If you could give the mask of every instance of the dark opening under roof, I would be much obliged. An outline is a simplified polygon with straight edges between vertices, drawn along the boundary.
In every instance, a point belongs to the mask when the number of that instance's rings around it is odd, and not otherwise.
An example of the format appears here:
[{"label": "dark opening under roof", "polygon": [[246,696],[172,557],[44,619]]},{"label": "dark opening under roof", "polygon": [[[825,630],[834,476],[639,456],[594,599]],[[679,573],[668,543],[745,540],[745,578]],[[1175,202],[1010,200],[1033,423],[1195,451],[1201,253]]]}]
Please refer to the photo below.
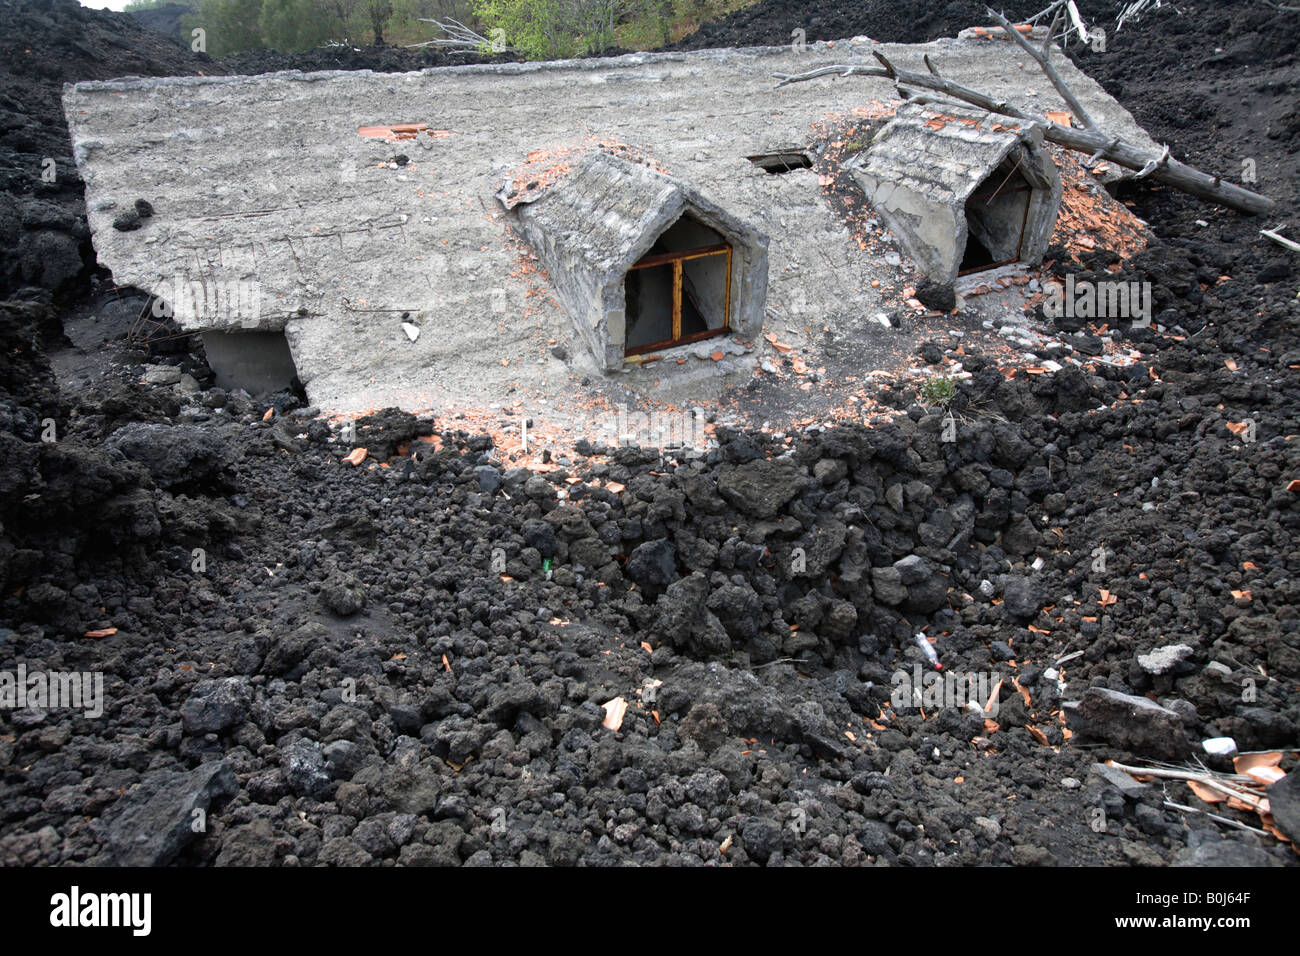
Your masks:
[{"label": "dark opening under roof", "polygon": [[801,149],[794,149],[757,154],[746,157],[748,161],[763,169],[769,174],[775,175],[787,173],[797,169],[807,169],[812,167],[812,161],[807,152]]}]

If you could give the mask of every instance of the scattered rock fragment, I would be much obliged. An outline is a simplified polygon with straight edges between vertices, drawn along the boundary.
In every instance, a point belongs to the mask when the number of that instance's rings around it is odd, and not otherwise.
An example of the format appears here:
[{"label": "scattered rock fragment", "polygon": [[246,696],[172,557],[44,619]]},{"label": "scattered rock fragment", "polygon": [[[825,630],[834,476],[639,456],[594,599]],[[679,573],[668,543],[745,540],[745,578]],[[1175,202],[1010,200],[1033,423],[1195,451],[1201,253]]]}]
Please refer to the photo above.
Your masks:
[{"label": "scattered rock fragment", "polygon": [[320,595],[321,603],[327,608],[335,613],[345,617],[355,614],[366,605],[366,588],[355,575],[344,573],[335,573],[326,579],[321,589]]},{"label": "scattered rock fragment", "polygon": [[185,731],[193,735],[224,732],[242,723],[248,713],[250,704],[247,684],[240,678],[231,678],[203,681],[196,685],[182,706],[180,712]]},{"label": "scattered rock fragment", "polygon": [[182,850],[201,833],[193,827],[196,809],[207,813],[221,802],[235,795],[238,789],[234,770],[224,760],[205,763],[191,772],[157,771],[146,776],[137,788],[128,792],[105,814],[107,818],[106,840],[115,866],[155,867],[170,864]]},{"label": "scattered rock fragment", "polygon": [[1137,660],[1143,670],[1152,675],[1160,675],[1173,671],[1193,653],[1193,649],[1188,645],[1180,643],[1159,647],[1145,654],[1138,655]]},{"label": "scattered rock fragment", "polygon": [[1081,730],[1089,737],[1136,754],[1171,760],[1186,756],[1190,750],[1182,720],[1177,713],[1146,698],[1122,693],[1103,687],[1089,687],[1078,706],[1077,716],[1082,723]]}]

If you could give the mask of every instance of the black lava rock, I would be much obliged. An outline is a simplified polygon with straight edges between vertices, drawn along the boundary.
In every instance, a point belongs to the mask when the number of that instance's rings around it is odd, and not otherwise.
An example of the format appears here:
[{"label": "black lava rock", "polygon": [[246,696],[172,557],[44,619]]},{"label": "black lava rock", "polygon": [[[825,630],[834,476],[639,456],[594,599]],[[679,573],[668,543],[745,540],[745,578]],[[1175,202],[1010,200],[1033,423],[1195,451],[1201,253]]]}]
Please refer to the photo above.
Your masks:
[{"label": "black lava rock", "polygon": [[951,312],[956,306],[956,298],[954,289],[951,285],[938,283],[924,277],[916,286],[916,298],[929,309],[940,312]]}]

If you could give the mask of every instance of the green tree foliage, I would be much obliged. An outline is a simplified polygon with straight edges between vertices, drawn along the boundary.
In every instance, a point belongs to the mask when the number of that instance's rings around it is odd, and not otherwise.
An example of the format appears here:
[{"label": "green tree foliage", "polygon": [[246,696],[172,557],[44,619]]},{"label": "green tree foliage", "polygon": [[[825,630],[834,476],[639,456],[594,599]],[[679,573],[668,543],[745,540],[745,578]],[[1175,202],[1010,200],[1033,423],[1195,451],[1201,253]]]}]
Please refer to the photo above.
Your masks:
[{"label": "green tree foliage", "polygon": [[329,39],[359,43],[366,41],[368,15],[366,10],[367,0],[311,0],[317,11],[316,15],[329,23],[330,34]]},{"label": "green tree foliage", "polygon": [[[436,29],[421,19],[456,19],[532,59],[555,59],[605,51],[613,46],[648,47],[659,45],[708,19],[755,0],[181,0],[197,4],[197,12],[182,19],[182,37],[188,41],[194,28],[203,28],[208,52],[216,57],[263,47],[285,51],[305,50],[329,42],[410,44],[429,39]],[[144,9],[169,0],[132,0],[129,9]]]},{"label": "green tree foliage", "polygon": [[176,0],[131,0],[123,7],[123,12],[129,13],[135,11],[156,8],[172,2],[176,2]]},{"label": "green tree foliage", "polygon": [[674,15],[674,0],[657,0],[653,4],[660,34],[660,40],[663,45],[669,44],[672,40],[671,31]]},{"label": "green tree foliage", "polygon": [[384,26],[392,15],[393,7],[391,0],[366,0],[365,9],[370,27],[373,32],[373,42],[377,45],[384,44]]},{"label": "green tree foliage", "polygon": [[419,42],[428,38],[432,27],[428,24],[420,23],[419,19],[433,16],[437,11],[425,0],[392,0],[393,11],[386,26],[385,37],[391,43],[399,44]]},{"label": "green tree foliage", "polygon": [[561,0],[477,0],[474,13],[482,21],[489,36],[495,41],[499,36],[505,44],[532,59],[560,58],[572,55],[572,37],[562,37],[554,30],[548,32],[546,23],[557,21]]},{"label": "green tree foliage", "polygon": [[193,27],[202,27],[205,31],[209,54],[217,56],[259,48],[293,51],[310,49],[331,41],[360,43],[377,42],[382,38],[386,22],[392,14],[392,0],[200,0],[198,13],[182,20],[186,38]]},{"label": "green tree foliage", "polygon": [[260,31],[263,45],[267,48],[284,51],[293,51],[310,49],[332,39],[341,39],[343,32],[332,18],[323,17],[315,0],[262,0],[260,20]]},{"label": "green tree foliage", "polygon": [[615,45],[615,28],[621,18],[645,0],[479,0],[475,5],[475,13],[490,31],[501,30],[500,34],[488,36],[502,36],[509,47],[535,59],[554,59],[599,52]]},{"label": "green tree foliage", "polygon": [[508,47],[532,59],[550,59],[597,53],[619,46],[645,49],[664,44],[693,30],[703,23],[750,4],[756,0],[474,0],[474,11],[487,36],[494,39],[503,38]]},{"label": "green tree foliage", "polygon": [[433,19],[444,20],[453,19],[473,29],[482,27],[474,13],[475,0],[385,0],[391,4],[391,13],[384,25],[384,40],[391,45],[408,45],[427,41],[437,34],[436,27],[429,23],[420,21]]},{"label": "green tree foliage", "polygon": [[207,52],[215,57],[262,47],[260,28],[260,17],[263,0],[201,0],[197,13],[182,19],[183,35],[189,37],[191,29],[200,28],[205,31]]}]

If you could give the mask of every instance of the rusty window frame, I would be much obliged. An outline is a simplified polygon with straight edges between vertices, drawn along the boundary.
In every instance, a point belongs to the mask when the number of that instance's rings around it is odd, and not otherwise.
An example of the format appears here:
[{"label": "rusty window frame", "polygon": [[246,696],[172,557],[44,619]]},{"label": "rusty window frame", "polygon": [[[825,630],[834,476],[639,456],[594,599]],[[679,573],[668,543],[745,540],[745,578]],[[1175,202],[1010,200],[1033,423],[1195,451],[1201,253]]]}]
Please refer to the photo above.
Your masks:
[{"label": "rusty window frame", "polygon": [[[732,246],[725,242],[697,248],[645,256],[630,267],[628,271],[665,265],[672,265],[672,322],[670,338],[645,345],[625,348],[625,356],[643,355],[654,351],[693,343],[729,333],[732,277]],[[682,295],[683,265],[686,261],[725,254],[725,269],[724,311],[722,325],[718,328],[683,336],[681,331],[682,315]]]}]

